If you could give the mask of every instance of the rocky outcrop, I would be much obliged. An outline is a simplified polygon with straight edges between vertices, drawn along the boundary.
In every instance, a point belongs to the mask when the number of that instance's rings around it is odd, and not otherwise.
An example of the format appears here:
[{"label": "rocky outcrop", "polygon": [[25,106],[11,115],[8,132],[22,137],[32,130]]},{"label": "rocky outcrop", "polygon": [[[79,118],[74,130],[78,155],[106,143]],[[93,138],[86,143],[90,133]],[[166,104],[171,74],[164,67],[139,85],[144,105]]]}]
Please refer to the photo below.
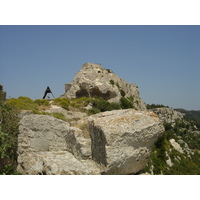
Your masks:
[{"label": "rocky outcrop", "polygon": [[83,117],[87,117],[87,114],[83,112],[69,111],[68,111],[65,109],[55,105],[51,105],[51,107],[49,109],[45,110],[45,112],[50,113],[62,113],[68,121],[69,120],[79,120],[85,118]]},{"label": "rocky outcrop", "polygon": [[169,140],[170,143],[173,148],[177,151],[182,154],[186,153],[190,159],[192,157],[189,155],[193,155],[195,153],[189,148],[188,144],[181,139],[178,140],[178,142],[174,141],[176,140],[172,138],[172,139]]},{"label": "rocky outcrop", "polygon": [[88,119],[89,131],[91,135],[92,145],[92,159],[98,163],[103,165],[107,168],[101,173],[106,174],[134,174],[138,172],[144,168],[150,154],[151,148],[155,142],[158,138],[163,133],[164,129],[161,122],[158,118],[153,112],[138,111],[131,109],[126,110],[114,111],[100,113],[92,116]]},{"label": "rocky outcrop", "polygon": [[[81,121],[81,123],[88,123],[88,129],[90,137],[81,129],[74,127],[70,127],[69,123],[47,115],[25,115],[20,122],[18,141],[18,171],[24,174],[135,174],[144,168],[150,154],[151,148],[154,143],[162,133],[164,129],[161,122],[153,112],[141,111],[137,111],[133,109],[123,110],[109,111],[90,116],[87,120]],[[76,125],[80,125],[78,121]]]},{"label": "rocky outcrop", "polygon": [[89,159],[91,155],[90,143],[90,139],[84,138],[84,134],[81,134],[81,130],[77,128],[70,127],[68,123],[57,119],[51,116],[43,115],[28,115],[24,116],[20,123],[18,139],[18,171],[24,174],[100,174],[100,170],[96,163]]},{"label": "rocky outcrop", "polygon": [[18,171],[25,175],[25,174],[32,175],[88,175],[92,174],[96,175],[100,174],[100,172],[99,168],[96,163],[93,162],[89,160],[84,160],[84,161],[76,159],[72,154],[66,151],[62,151],[50,152],[46,151],[48,152],[32,152],[21,155],[18,159],[19,164],[18,165]]},{"label": "rocky outcrop", "polygon": [[84,97],[92,97],[96,96],[101,97],[109,101],[110,102],[119,102],[121,97],[125,97],[130,99],[133,103],[134,107],[139,110],[146,110],[146,107],[144,103],[140,98],[139,96],[139,92],[138,88],[136,84],[130,84],[125,81],[115,74],[112,70],[106,69],[104,69],[101,65],[97,64],[89,63],[85,63],[87,64],[82,65],[82,69],[78,72],[74,78],[71,83],[65,85],[65,94],[61,97],[64,97],[70,99]]},{"label": "rocky outcrop", "polygon": [[176,119],[182,119],[184,116],[185,115],[181,113],[172,109],[173,108],[162,107],[164,108],[155,108],[150,111],[152,111],[157,114],[159,118],[164,122],[162,123],[174,123]]}]

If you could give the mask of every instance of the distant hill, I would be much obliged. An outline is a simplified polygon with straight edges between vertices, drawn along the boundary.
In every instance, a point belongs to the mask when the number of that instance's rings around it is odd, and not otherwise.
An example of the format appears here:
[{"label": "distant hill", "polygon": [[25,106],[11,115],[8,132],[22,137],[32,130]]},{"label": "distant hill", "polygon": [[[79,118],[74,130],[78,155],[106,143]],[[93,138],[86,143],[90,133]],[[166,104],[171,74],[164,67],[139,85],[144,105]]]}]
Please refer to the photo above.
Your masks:
[{"label": "distant hill", "polygon": [[200,109],[199,111],[195,111],[193,110],[189,111],[184,109],[174,109],[182,113],[184,113],[186,118],[191,119],[196,121],[200,121]]}]

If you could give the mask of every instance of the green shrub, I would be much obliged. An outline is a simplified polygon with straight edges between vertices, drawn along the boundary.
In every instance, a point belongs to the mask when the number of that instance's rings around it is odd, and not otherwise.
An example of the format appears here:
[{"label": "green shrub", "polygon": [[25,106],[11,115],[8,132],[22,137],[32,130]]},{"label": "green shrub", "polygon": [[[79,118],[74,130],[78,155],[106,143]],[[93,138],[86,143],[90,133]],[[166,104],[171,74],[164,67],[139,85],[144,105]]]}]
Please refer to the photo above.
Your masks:
[{"label": "green shrub", "polygon": [[4,86],[0,85],[0,102],[2,102],[6,100],[6,92],[3,91],[3,87]]},{"label": "green shrub", "polygon": [[88,111],[89,114],[95,114],[101,112],[109,111],[113,110],[117,110],[121,109],[121,107],[119,103],[111,102],[113,103],[107,102],[109,101],[102,99],[104,98],[94,98],[90,100],[91,104],[92,102],[93,108]]},{"label": "green shrub", "polygon": [[44,99],[38,99],[34,100],[34,103],[40,106],[49,106],[50,105],[48,100]]},{"label": "green shrub", "polygon": [[67,110],[69,109],[69,101],[67,99],[63,98],[56,98],[55,100],[54,98],[54,103],[59,105],[63,108]]},{"label": "green shrub", "polygon": [[88,114],[94,114],[102,112],[97,108],[93,107],[92,109],[88,110]]},{"label": "green shrub", "polygon": [[147,104],[147,109],[159,108],[163,108],[164,107],[168,108],[168,106],[165,106],[161,104]]},{"label": "green shrub", "polygon": [[121,97],[120,102],[121,108],[123,109],[134,108],[133,103],[126,98],[125,97]]},{"label": "green shrub", "polygon": [[173,129],[172,128],[171,124],[169,123],[165,123],[164,126],[166,131]]},{"label": "green shrub", "polygon": [[112,70],[108,69],[105,69],[109,72],[107,73],[112,73]]},{"label": "green shrub", "polygon": [[122,97],[125,97],[126,93],[125,94],[124,90],[120,90],[120,93]]},{"label": "green shrub", "polygon": [[121,109],[121,107],[119,103],[112,102],[111,104],[110,102],[110,106],[111,110],[117,110]]},{"label": "green shrub", "polygon": [[114,85],[115,84],[114,80],[110,80],[110,84]]},{"label": "green shrub", "polygon": [[52,113],[51,115],[56,118],[61,120],[66,121],[66,119],[64,115],[65,114],[59,113]]},{"label": "green shrub", "polygon": [[27,97],[18,97],[18,99],[13,98],[8,100],[6,104],[11,107],[16,108],[20,110],[37,110],[38,108],[38,106],[34,101]]},{"label": "green shrub", "polygon": [[17,174],[16,170],[17,158],[17,145],[18,133],[19,121],[18,112],[16,108],[8,106],[4,101],[0,101],[0,123],[1,121],[0,128],[0,174]]},{"label": "green shrub", "polygon": [[106,100],[102,99],[95,99],[93,103],[93,107],[98,109],[101,111],[99,112],[110,111],[111,109],[110,103]]},{"label": "green shrub", "polygon": [[119,83],[117,81],[116,85],[118,88],[119,90],[120,88]]},{"label": "green shrub", "polygon": [[[132,102],[134,102],[134,95],[131,95],[131,96],[127,98]],[[137,103],[139,102],[137,101],[136,101]]]}]

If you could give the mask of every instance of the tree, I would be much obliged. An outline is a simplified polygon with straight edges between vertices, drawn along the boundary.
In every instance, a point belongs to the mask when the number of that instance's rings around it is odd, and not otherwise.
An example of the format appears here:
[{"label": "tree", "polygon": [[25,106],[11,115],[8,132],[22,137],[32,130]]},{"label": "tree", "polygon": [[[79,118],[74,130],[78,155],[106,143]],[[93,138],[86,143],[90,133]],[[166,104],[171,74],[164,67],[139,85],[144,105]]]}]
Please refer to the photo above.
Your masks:
[{"label": "tree", "polygon": [[3,88],[4,87],[0,88],[0,174],[16,174],[16,171],[15,171],[17,163],[17,142],[19,121],[18,112],[13,108],[7,105],[5,99],[5,93],[3,92]]}]

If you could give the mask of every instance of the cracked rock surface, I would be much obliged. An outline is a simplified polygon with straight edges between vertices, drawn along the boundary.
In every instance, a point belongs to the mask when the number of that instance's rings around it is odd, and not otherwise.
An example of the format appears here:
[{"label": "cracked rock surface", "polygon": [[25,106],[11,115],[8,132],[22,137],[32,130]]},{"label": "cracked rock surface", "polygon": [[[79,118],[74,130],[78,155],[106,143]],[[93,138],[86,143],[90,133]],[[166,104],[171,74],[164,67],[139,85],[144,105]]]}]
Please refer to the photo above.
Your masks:
[{"label": "cracked rock surface", "polygon": [[151,148],[156,140],[162,135],[164,128],[160,120],[153,112],[141,111],[137,111],[133,109],[129,109],[125,110],[121,110],[109,111],[90,116],[86,121],[90,137],[85,137],[81,129],[70,126],[68,122],[63,121],[47,115],[38,115],[32,114],[24,116],[20,122],[18,141],[18,171],[24,174],[90,174],[135,174],[144,168],[150,154]]},{"label": "cracked rock surface", "polygon": [[86,63],[82,65],[82,69],[77,73],[71,83],[67,84],[65,84],[65,93],[61,96],[69,99],[85,97],[94,97],[96,96],[101,97],[110,102],[119,102],[121,97],[122,97],[122,92],[124,97],[133,99],[132,100],[132,102],[135,108],[139,110],[146,110],[146,106],[142,100],[139,96],[139,92],[138,88],[136,84],[130,84],[115,74],[112,70],[106,69],[103,68],[102,65],[98,64],[90,63]]}]

